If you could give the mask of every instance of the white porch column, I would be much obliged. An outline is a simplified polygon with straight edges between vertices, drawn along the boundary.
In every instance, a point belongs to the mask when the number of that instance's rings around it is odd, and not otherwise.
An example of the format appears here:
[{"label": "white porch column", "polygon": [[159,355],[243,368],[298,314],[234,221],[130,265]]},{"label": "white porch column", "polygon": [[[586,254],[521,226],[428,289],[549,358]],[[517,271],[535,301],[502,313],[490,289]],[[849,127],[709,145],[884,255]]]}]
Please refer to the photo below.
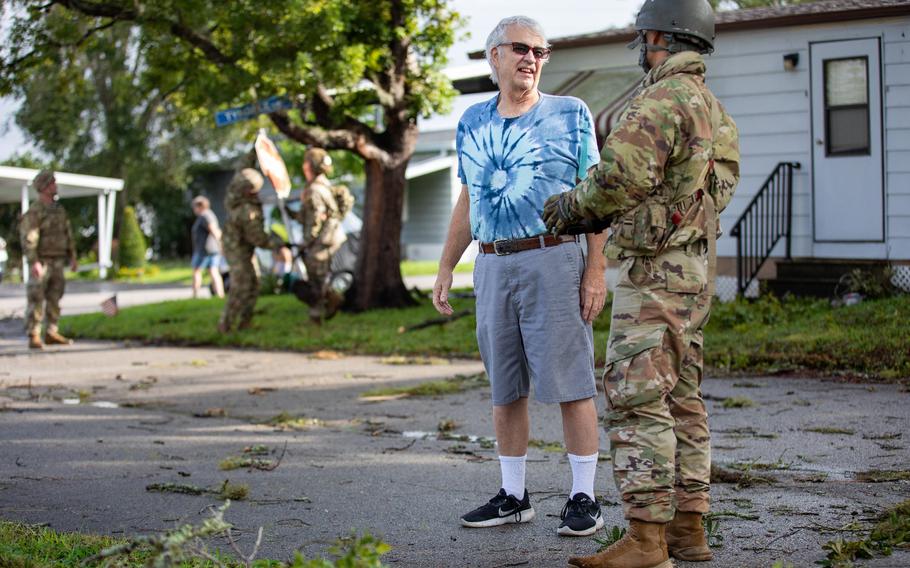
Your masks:
[{"label": "white porch column", "polygon": [[[29,184],[25,183],[22,187],[21,192],[21,210],[23,217],[29,208],[29,203],[28,194]],[[24,254],[22,256],[22,279],[23,283],[28,284],[30,268]]]},{"label": "white porch column", "polygon": [[117,191],[111,191],[106,194],[107,200],[107,217],[105,225],[106,235],[105,264],[104,277],[106,277],[107,269],[113,267],[112,258],[112,246],[116,198]]},{"label": "white porch column", "polygon": [[104,251],[108,249],[106,243],[107,239],[106,222],[107,218],[106,211],[106,194],[98,192],[98,221],[96,226],[98,241],[98,259],[99,277],[103,280],[106,276],[105,253]]}]

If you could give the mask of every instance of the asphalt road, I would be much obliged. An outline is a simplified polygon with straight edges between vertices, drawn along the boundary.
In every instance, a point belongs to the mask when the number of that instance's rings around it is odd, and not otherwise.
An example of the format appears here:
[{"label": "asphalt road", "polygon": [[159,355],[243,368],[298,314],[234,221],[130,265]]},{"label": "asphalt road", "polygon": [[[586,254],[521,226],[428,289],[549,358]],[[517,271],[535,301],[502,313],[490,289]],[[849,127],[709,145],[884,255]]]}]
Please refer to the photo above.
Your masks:
[{"label": "asphalt road", "polygon": [[[473,440],[439,439],[436,430],[441,420],[455,420],[454,435],[493,436],[487,387],[442,397],[365,402],[358,394],[380,386],[407,385],[481,370],[477,361],[451,361],[445,364],[389,365],[378,358],[231,350],[168,348],[89,342],[32,354],[12,331],[16,322],[8,319],[0,328],[0,518],[47,524],[55,529],[122,536],[152,533],[203,519],[217,498],[147,491],[151,483],[182,483],[214,488],[226,480],[249,485],[249,499],[232,503],[226,517],[241,531],[240,544],[251,547],[258,526],[265,527],[262,556],[287,560],[298,550],[310,556],[324,554],[337,537],[367,531],[380,536],[393,547],[383,559],[392,566],[444,567],[563,566],[568,555],[592,553],[598,547],[591,538],[560,538],[555,531],[571,478],[564,452],[529,449],[528,485],[538,517],[530,523],[483,530],[460,528],[457,516],[487,500],[498,489],[499,471],[495,450]],[[908,469],[910,453],[906,443],[910,395],[896,385],[860,385],[817,379],[755,377],[706,380],[715,462],[774,478],[774,483],[744,488],[717,482],[712,490],[714,511],[724,513],[719,525],[723,541],[710,567],[770,567],[776,559],[807,567],[824,557],[822,545],[838,537],[855,538],[851,522],[867,529],[882,510],[908,497],[909,482],[868,483],[859,481],[858,472]],[[623,523],[609,461],[600,462],[597,485],[608,528]],[[266,445],[275,470],[219,470],[219,462],[257,444]],[[562,440],[557,408],[532,403],[532,438],[545,443]],[[305,418],[300,429],[285,429],[263,423],[282,412]],[[910,566],[910,551],[896,551],[894,556],[865,563],[877,567]],[[724,409],[723,399],[746,396],[753,406]],[[601,436],[602,455],[608,456],[606,436]]]}]

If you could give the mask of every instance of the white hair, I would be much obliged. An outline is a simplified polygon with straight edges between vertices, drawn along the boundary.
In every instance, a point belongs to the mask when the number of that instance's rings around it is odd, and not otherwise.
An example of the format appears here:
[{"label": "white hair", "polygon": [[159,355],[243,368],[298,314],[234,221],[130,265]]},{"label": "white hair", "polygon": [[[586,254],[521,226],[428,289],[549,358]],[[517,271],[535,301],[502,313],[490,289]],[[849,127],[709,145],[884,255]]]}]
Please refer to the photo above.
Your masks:
[{"label": "white hair", "polygon": [[534,19],[524,16],[513,16],[502,19],[492,31],[487,38],[485,46],[486,58],[491,70],[491,79],[494,84],[498,84],[498,75],[492,61],[492,50],[501,44],[506,42],[506,33],[508,28],[512,26],[520,26],[532,32],[543,40],[545,47],[549,47],[545,34],[540,24]]}]

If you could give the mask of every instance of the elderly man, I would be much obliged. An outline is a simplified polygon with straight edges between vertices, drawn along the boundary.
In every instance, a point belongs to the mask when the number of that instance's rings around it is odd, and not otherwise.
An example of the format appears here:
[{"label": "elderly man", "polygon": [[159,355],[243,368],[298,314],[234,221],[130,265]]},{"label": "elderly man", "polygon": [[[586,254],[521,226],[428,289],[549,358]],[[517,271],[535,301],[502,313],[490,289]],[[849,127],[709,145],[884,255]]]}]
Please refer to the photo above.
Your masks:
[{"label": "elderly man", "polygon": [[30,348],[39,350],[43,347],[41,332],[42,324],[46,316],[46,329],[44,339],[47,344],[71,344],[70,340],[59,333],[57,325],[60,315],[60,302],[65,290],[64,270],[68,265],[74,272],[77,268],[75,245],[70,225],[65,211],[58,201],[56,180],[52,171],[43,170],[34,178],[32,185],[39,197],[31,204],[20,225],[20,233],[24,256],[28,264],[30,277],[27,287],[27,300],[26,325]]},{"label": "elderly man", "polygon": [[601,311],[605,297],[605,259],[601,251],[605,236],[589,235],[587,262],[576,236],[549,236],[540,217],[546,198],[572,188],[599,159],[591,113],[580,99],[545,95],[537,91],[542,69],[551,52],[538,23],[521,16],[502,19],[487,39],[486,53],[499,94],[466,110],[456,133],[462,191],[454,209],[434,291],[434,305],[441,314],[452,314],[448,298],[454,267],[473,239],[480,241],[474,276],[478,345],[492,388],[493,417],[500,457],[502,484],[499,493],[488,503],[462,516],[461,523],[469,527],[485,527],[530,521],[534,514],[525,485],[525,467],[529,433],[528,395],[532,384],[538,401],[560,404],[565,443],[572,472],[572,488],[557,531],[560,535],[578,536],[591,534],[604,524],[593,490],[599,445],[595,393],[592,322]]},{"label": "elderly man", "polygon": [[581,568],[672,568],[671,556],[684,561],[709,561],[713,558],[702,527],[702,516],[709,511],[710,437],[705,406],[700,390],[703,374],[703,328],[708,319],[712,299],[718,215],[731,200],[739,179],[739,150],[736,124],[706,85],[704,54],[714,51],[714,14],[707,0],[647,0],[636,19],[637,39],[630,47],[640,47],[640,65],[648,75],[606,141],[601,163],[575,190],[549,199],[544,211],[546,222],[556,235],[586,219],[613,220],[607,255],[621,261],[614,297],[604,382],[609,410],[607,417],[615,482],[621,494],[629,529],[624,538],[595,556],[570,559],[569,564]]}]

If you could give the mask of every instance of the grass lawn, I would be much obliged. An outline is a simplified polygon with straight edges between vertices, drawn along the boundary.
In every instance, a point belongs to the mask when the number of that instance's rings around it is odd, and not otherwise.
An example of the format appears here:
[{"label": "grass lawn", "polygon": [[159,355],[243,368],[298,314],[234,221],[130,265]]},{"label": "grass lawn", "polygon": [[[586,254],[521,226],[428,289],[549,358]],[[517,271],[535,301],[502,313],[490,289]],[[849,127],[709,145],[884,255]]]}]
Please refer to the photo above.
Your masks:
[{"label": "grass lawn", "polygon": [[[319,328],[308,321],[306,306],[289,295],[260,297],[252,329],[227,335],[217,333],[216,324],[223,306],[223,300],[185,300],[128,308],[112,319],[96,313],[63,318],[63,332],[80,338],[132,339],[157,343],[228,346],[305,351],[334,350],[357,354],[478,357],[473,314],[448,323],[399,334],[399,329],[439,317],[428,300],[413,308],[377,310],[360,314],[342,313]],[[853,306],[833,308],[825,301],[796,299],[782,301],[770,296],[754,302],[740,301],[715,305],[706,333],[706,363],[718,371],[778,372],[807,370],[828,373],[845,372],[887,379],[910,378],[910,295],[865,302]],[[597,362],[602,365],[609,331],[608,309],[594,324]],[[455,312],[473,308],[473,298],[453,298]]]},{"label": "grass lawn", "polygon": [[[401,264],[402,277],[416,276],[435,276],[438,271],[439,265],[438,261],[403,261]],[[474,262],[469,263],[463,263],[456,265],[454,273],[472,273],[474,268]]]},{"label": "grass lawn", "polygon": [[[96,559],[86,565],[85,560],[92,558],[104,549],[125,544],[125,539],[85,534],[60,532],[41,526],[0,520],[0,568],[78,568],[104,565],[102,560]],[[333,568],[340,566],[382,567],[378,557],[389,550],[388,545],[365,535],[352,541],[339,541],[333,554],[338,560],[296,558],[291,564],[259,557],[251,564],[255,568]],[[165,564],[182,568],[215,568],[222,566],[229,568],[241,568],[248,565],[217,549],[209,552],[218,560],[218,564],[195,555],[186,554],[186,547],[177,547],[183,550],[185,560]],[[143,545],[123,555],[118,555],[111,565],[126,568],[141,568],[150,566],[162,553],[155,554],[151,546]]]},{"label": "grass lawn", "polygon": [[[191,285],[192,281],[192,270],[189,259],[168,259],[149,264],[142,277],[130,277],[120,276],[115,279],[120,282],[151,284],[160,284]],[[433,276],[437,274],[439,265],[437,261],[402,261],[401,266],[402,276]],[[78,273],[75,277],[79,279],[92,280],[98,279],[98,269],[94,269]],[[474,262],[458,264],[455,269],[455,273],[472,273],[474,266]],[[208,273],[204,270],[204,285],[208,283]]]}]

